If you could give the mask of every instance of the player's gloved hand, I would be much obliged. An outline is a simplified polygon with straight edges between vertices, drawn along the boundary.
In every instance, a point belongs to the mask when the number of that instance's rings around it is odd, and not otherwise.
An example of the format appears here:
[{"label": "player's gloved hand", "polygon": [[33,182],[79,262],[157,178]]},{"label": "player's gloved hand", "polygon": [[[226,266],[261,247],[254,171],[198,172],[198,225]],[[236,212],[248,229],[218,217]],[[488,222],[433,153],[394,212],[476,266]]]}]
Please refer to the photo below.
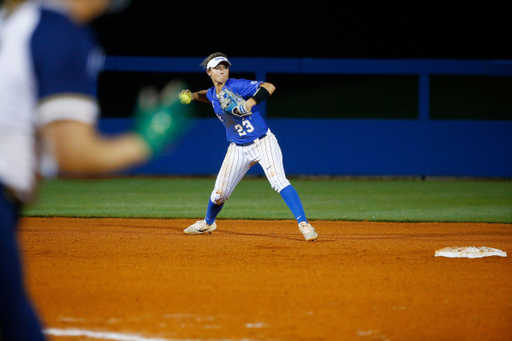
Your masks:
[{"label": "player's gloved hand", "polygon": [[179,81],[170,82],[159,94],[154,88],[150,87],[144,88],[139,95],[135,117],[135,132],[138,133],[147,144],[151,152],[151,155],[155,155],[161,152],[167,146],[175,141],[181,136],[185,129],[186,121],[189,115],[189,110],[187,106],[180,103],[178,95],[180,90],[184,88],[184,84]]},{"label": "player's gloved hand", "polygon": [[227,112],[234,115],[241,117],[247,116],[253,113],[247,109],[246,101],[240,96],[236,95],[228,89],[224,89],[221,93],[221,97],[220,100],[222,109]]},{"label": "player's gloved hand", "polygon": [[251,111],[247,109],[246,102],[247,101],[243,100],[242,99],[243,103],[239,103],[232,111],[232,112],[234,115],[242,117],[252,114],[252,112]]}]

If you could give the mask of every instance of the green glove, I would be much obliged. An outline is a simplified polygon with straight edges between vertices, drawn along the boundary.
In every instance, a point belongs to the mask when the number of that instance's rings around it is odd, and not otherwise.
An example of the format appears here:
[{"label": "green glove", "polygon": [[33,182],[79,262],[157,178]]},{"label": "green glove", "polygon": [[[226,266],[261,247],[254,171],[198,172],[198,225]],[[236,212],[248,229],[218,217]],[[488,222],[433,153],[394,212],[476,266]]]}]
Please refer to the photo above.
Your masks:
[{"label": "green glove", "polygon": [[143,139],[147,144],[151,151],[152,156],[161,153],[164,148],[178,139],[186,130],[187,122],[190,112],[189,107],[180,103],[178,94],[185,86],[181,81],[172,81],[164,88],[160,94],[154,88],[150,87],[143,89],[139,95],[135,117],[135,130]]}]

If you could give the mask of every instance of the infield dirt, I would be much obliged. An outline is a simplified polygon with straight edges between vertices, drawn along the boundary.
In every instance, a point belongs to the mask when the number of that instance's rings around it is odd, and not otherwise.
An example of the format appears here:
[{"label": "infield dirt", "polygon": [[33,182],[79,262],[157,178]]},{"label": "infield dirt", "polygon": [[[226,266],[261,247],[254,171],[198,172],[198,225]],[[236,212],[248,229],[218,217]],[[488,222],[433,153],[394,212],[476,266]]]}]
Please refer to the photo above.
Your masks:
[{"label": "infield dirt", "polygon": [[[316,242],[305,242],[294,221],[217,220],[218,229],[210,235],[185,236],[181,231],[195,220],[125,219],[23,218],[19,236],[26,267],[26,282],[45,327],[60,331],[73,330],[138,335],[140,339],[193,340],[512,340],[512,224],[447,223],[391,223],[312,221],[320,236]],[[510,257],[490,257],[478,259],[458,259],[434,257],[435,250],[449,246],[488,246],[506,251]],[[91,336],[58,336],[50,334],[48,340],[92,340]]]}]

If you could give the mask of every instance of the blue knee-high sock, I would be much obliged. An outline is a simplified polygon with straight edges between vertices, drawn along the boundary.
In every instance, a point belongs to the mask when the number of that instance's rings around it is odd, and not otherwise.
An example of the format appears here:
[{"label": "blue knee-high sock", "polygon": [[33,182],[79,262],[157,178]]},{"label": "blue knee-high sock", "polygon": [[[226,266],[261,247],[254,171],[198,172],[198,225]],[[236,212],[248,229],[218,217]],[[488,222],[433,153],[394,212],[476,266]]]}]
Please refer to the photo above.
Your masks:
[{"label": "blue knee-high sock", "polygon": [[298,222],[307,221],[306,217],[301,201],[297,192],[293,186],[289,185],[283,189],[280,193],[285,202]]},{"label": "blue knee-high sock", "polygon": [[224,204],[225,203],[218,205],[214,203],[213,203],[210,198],[208,205],[205,220],[207,224],[212,225],[215,220],[217,216],[220,212],[221,211]]}]

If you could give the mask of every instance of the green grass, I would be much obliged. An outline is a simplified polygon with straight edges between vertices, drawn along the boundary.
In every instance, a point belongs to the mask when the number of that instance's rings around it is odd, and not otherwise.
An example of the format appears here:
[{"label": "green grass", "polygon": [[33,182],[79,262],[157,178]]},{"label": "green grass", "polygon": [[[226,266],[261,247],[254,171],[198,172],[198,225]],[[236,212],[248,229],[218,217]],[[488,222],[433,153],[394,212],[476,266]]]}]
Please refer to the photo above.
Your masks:
[{"label": "green grass", "polygon": [[[292,183],[301,197],[308,219],[389,221],[485,222],[512,223],[512,181],[446,180],[314,180],[292,179]],[[203,218],[215,180],[210,178],[114,178],[110,179],[56,179],[44,182],[41,187],[39,199],[35,204],[25,208],[24,216],[112,217],[135,218]],[[247,178],[239,184],[219,215],[218,219],[294,219],[279,194],[272,190],[266,179]]]}]

